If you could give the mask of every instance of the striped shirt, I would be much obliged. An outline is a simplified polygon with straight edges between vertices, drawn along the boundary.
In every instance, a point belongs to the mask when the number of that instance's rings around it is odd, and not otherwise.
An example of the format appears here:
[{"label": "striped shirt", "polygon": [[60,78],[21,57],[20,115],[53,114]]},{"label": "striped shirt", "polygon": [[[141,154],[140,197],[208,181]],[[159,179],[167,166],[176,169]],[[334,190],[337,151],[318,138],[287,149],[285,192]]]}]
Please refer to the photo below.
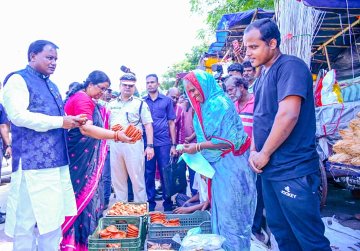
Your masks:
[{"label": "striped shirt", "polygon": [[247,136],[252,137],[253,123],[254,104],[255,98],[254,100],[254,95],[251,95],[251,97],[247,103],[246,103],[240,110],[238,101],[237,100],[234,104],[236,108],[236,110],[240,117],[242,121],[243,127],[244,125],[244,131],[249,135]]}]

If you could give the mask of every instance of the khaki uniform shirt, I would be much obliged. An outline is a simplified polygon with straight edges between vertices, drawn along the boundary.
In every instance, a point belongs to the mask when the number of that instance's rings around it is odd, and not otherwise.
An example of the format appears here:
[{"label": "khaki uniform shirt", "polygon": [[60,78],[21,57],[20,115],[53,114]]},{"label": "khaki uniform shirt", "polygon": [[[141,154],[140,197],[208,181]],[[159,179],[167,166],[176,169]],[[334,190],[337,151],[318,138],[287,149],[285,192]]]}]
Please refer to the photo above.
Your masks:
[{"label": "khaki uniform shirt", "polygon": [[[127,101],[122,101],[120,95],[119,98],[109,102],[107,107],[111,110],[110,119],[110,127],[116,124],[119,124],[125,128],[130,124],[132,124],[138,128],[142,131],[142,125],[148,124],[153,122],[149,108],[146,102],[141,99],[134,96],[130,97]],[[141,101],[143,102],[142,107],[140,112]]]}]

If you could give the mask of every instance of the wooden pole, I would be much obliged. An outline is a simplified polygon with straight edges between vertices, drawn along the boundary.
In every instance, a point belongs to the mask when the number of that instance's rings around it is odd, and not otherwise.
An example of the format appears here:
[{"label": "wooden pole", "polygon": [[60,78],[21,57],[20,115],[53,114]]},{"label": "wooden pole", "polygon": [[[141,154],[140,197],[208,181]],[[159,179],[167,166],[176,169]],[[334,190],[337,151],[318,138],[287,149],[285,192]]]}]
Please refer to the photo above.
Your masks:
[{"label": "wooden pole", "polygon": [[324,43],[320,46],[317,48],[315,52],[313,52],[311,56],[312,56],[319,51],[325,47],[330,43],[336,39],[336,38],[340,36],[344,33],[346,32],[351,28],[360,23],[360,19],[356,19],[358,20],[354,21],[351,25],[346,27],[346,28],[339,32]]},{"label": "wooden pole", "polygon": [[326,59],[329,71],[331,70],[331,66],[328,53],[327,48],[325,45],[324,49],[326,57]]},{"label": "wooden pole", "polygon": [[250,23],[252,23],[256,18],[258,13],[258,9],[256,9],[256,11],[254,13]]}]

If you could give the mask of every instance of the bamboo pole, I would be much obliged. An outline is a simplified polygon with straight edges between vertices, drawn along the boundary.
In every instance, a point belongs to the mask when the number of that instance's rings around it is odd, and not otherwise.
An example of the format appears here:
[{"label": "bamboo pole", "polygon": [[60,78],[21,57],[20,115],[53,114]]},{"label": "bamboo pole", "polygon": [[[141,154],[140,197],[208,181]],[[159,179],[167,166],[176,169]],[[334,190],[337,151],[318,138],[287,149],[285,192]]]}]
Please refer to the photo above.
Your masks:
[{"label": "bamboo pole", "polygon": [[258,9],[256,9],[256,11],[254,13],[250,23],[251,23],[255,20],[258,13]]},{"label": "bamboo pole", "polygon": [[324,46],[324,49],[326,57],[327,65],[328,65],[328,69],[331,70],[331,66],[328,53],[327,48],[328,47]]},{"label": "bamboo pole", "polygon": [[346,27],[346,28],[339,32],[335,35],[332,37],[327,41],[317,48],[316,51],[311,54],[312,57],[317,51],[319,51],[325,47],[330,43],[336,39],[336,38],[340,36],[346,32],[351,28],[360,23],[360,19],[358,19],[351,24],[351,25]]},{"label": "bamboo pole", "polygon": [[327,63],[327,61],[318,59],[313,59],[313,61],[324,63]]}]

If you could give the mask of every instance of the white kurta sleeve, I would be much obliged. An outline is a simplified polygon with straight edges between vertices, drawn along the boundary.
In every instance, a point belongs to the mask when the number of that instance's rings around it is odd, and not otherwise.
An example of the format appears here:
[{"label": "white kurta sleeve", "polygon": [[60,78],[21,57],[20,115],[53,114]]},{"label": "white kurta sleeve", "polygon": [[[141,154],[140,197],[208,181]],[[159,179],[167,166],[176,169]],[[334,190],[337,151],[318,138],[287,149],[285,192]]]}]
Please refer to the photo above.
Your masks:
[{"label": "white kurta sleeve", "polygon": [[3,104],[6,110],[8,117],[11,122],[17,126],[21,127],[25,127],[39,132],[44,132],[53,129],[61,128],[63,124],[63,116],[51,116],[39,113],[30,112],[28,109],[29,103],[29,92],[26,84],[24,79],[18,74],[13,74],[9,79],[7,83],[4,88],[3,99]]}]

